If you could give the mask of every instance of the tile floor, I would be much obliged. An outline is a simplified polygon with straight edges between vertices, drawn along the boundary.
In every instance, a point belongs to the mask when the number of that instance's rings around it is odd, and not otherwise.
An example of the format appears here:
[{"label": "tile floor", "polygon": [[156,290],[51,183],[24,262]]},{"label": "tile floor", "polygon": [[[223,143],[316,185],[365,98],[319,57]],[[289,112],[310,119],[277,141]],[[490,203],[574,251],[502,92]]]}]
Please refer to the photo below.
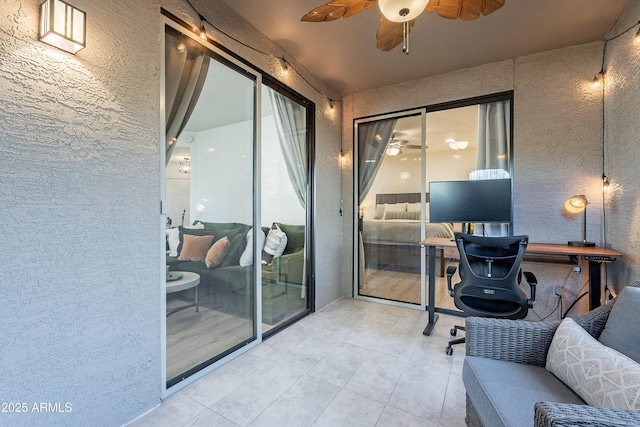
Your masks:
[{"label": "tile floor", "polygon": [[463,324],[463,318],[441,315],[431,336],[423,336],[422,331],[427,321],[426,312],[349,299],[342,299],[307,317],[248,352],[169,398],[151,412],[131,423],[130,427],[154,426],[231,426],[328,426],[332,427],[345,426],[464,426],[465,392],[461,377],[464,347],[457,345],[453,356],[446,356],[444,351],[452,324]]}]

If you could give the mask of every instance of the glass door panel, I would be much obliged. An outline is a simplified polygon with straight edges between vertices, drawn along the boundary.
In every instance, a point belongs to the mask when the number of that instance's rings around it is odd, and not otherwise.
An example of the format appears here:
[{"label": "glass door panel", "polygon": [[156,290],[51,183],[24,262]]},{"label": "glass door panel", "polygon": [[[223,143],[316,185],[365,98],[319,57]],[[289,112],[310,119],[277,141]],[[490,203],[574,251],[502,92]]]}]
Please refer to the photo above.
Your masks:
[{"label": "glass door panel", "polygon": [[425,206],[422,202],[422,114],[408,117],[397,117],[358,124],[358,213],[358,229],[359,275],[357,295],[420,305],[424,294],[422,287],[422,262],[424,251],[419,244],[424,234]]},{"label": "glass door panel", "polygon": [[271,88],[262,85],[263,107],[262,111],[261,180],[261,214],[262,228],[259,240],[264,242],[261,261],[262,285],[262,313],[263,331],[266,332],[307,311],[308,301],[306,253],[308,184],[309,180],[309,167],[307,109],[303,105]]},{"label": "glass door panel", "polygon": [[166,342],[166,370],[167,386],[171,386],[237,349],[256,339],[256,292],[253,263],[246,261],[253,253],[254,193],[256,130],[256,78],[189,38],[168,29],[166,35],[166,83],[167,137],[166,196],[169,206],[167,223]]}]

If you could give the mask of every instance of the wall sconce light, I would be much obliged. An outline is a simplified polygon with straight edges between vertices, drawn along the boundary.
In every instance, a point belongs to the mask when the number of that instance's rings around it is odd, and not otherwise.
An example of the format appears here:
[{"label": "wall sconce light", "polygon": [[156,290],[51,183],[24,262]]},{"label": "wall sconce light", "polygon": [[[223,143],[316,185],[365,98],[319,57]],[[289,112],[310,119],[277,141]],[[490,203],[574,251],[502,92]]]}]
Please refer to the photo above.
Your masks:
[{"label": "wall sconce light", "polygon": [[[640,45],[640,28],[639,28],[634,37],[633,41],[635,45]],[[639,20],[638,25],[640,25],[640,21]]]},{"label": "wall sconce light", "polygon": [[339,164],[341,168],[348,166],[348,158],[347,154],[342,151],[342,149],[341,149],[339,157]]},{"label": "wall sconce light", "polygon": [[574,214],[578,213],[583,212],[583,239],[580,241],[569,241],[568,244],[569,246],[590,247],[595,246],[595,242],[590,242],[586,240],[586,209],[588,202],[586,196],[582,195],[574,195],[566,201],[564,206],[566,210],[570,213]]},{"label": "wall sconce light", "polygon": [[332,111],[334,108],[334,100],[330,98],[328,98],[329,103],[329,107]]},{"label": "wall sconce light", "polygon": [[86,46],[86,13],[76,8],[61,0],[45,0],[40,7],[40,31],[39,40],[70,53],[75,54]]},{"label": "wall sconce light", "polygon": [[602,174],[603,190],[604,192],[608,192],[610,189],[610,183],[608,178],[604,173]]}]

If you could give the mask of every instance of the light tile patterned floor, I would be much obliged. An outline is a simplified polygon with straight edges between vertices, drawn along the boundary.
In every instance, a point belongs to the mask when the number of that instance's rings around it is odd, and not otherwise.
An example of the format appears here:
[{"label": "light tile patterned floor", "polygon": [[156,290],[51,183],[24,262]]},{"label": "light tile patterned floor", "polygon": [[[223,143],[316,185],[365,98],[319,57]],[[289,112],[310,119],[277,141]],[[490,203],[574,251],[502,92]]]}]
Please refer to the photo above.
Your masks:
[{"label": "light tile patterned floor", "polygon": [[452,324],[463,324],[463,318],[441,315],[431,336],[421,334],[428,319],[426,312],[349,299],[341,299],[304,319],[243,355],[169,398],[159,407],[132,423],[130,427],[225,426],[326,426],[330,427],[351,426],[464,426],[465,392],[461,377],[464,347],[456,345],[453,356],[446,356],[444,351]]}]

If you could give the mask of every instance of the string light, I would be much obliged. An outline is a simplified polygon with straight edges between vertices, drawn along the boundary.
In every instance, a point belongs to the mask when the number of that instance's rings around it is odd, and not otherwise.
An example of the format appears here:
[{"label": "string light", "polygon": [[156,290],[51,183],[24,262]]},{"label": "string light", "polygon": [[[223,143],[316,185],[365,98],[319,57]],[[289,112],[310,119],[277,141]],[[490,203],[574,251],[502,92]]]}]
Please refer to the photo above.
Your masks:
[{"label": "string light", "polygon": [[605,72],[601,71],[594,76],[593,83],[594,87],[597,87],[595,88],[602,86],[604,77],[604,73]]},{"label": "string light", "polygon": [[278,59],[280,59],[282,70],[285,75],[288,75],[289,73],[289,67],[287,62],[285,58],[283,57],[282,57]]},{"label": "string light", "polygon": [[206,30],[204,22],[205,22],[205,19],[203,15],[199,14],[199,18],[201,19],[200,36],[200,37],[203,43],[207,41],[207,37]]}]

